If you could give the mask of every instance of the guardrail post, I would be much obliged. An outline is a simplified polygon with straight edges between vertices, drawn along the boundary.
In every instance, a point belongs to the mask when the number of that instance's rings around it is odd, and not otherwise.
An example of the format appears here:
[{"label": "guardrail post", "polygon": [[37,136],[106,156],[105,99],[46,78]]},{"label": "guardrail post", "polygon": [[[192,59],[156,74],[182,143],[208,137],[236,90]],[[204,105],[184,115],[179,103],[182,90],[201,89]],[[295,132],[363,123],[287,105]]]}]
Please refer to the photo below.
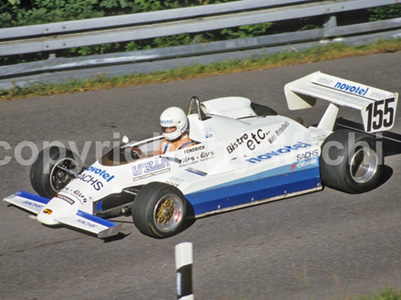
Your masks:
[{"label": "guardrail post", "polygon": [[176,275],[177,285],[177,300],[193,300],[194,296],[192,290],[192,263],[193,265],[192,243],[188,242],[184,242],[179,244],[175,246]]},{"label": "guardrail post", "polygon": [[327,22],[323,24],[323,26],[326,30],[327,29],[333,28],[337,26],[337,21],[336,16],[330,16]]},{"label": "guardrail post", "polygon": [[323,24],[324,33],[324,37],[327,37],[326,33],[327,33],[332,29],[336,27],[337,27],[337,20],[335,15],[331,15],[333,16],[330,16],[327,22]]}]

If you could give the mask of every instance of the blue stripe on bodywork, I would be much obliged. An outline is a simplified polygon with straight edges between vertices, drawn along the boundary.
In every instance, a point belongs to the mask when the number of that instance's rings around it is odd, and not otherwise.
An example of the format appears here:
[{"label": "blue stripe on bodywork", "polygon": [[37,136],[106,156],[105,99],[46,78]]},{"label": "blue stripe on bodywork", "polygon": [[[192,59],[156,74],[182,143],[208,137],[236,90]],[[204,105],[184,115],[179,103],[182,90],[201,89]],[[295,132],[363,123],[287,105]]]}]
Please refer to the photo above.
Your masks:
[{"label": "blue stripe on bodywork", "polygon": [[51,199],[47,198],[34,194],[22,190],[18,192],[14,195],[18,196],[32,200],[43,204],[47,204],[50,200]]},{"label": "blue stripe on bodywork", "polygon": [[77,214],[77,215],[82,217],[86,219],[99,224],[105,226],[109,228],[116,226],[116,224],[112,222],[96,216],[79,210]]},{"label": "blue stripe on bodywork", "polygon": [[96,210],[99,211],[103,210],[102,205],[102,201],[98,201],[96,204]]},{"label": "blue stripe on bodywork", "polygon": [[252,202],[312,189],[321,186],[320,171],[318,164],[313,165],[301,168],[298,170],[292,169],[298,162],[247,177],[236,180],[186,195],[186,197],[192,205],[194,210],[195,215],[202,214],[228,208],[246,204]]}]

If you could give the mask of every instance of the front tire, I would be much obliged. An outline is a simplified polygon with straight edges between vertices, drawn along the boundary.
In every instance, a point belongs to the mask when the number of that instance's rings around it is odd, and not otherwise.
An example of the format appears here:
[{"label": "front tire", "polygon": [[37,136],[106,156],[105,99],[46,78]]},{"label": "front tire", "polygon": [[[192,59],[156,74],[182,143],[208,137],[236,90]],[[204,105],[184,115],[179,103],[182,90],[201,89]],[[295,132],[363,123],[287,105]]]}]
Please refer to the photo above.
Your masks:
[{"label": "front tire", "polygon": [[82,163],[78,155],[77,155],[70,150],[61,147],[51,146],[51,147],[43,149],[39,154],[35,162],[32,164],[30,172],[30,179],[33,189],[41,196],[48,198],[52,198],[70,182],[75,176],[75,175],[80,173],[82,169]]},{"label": "front tire", "polygon": [[186,212],[186,201],[184,196],[178,188],[161,182],[152,182],[142,187],[136,196],[133,204],[132,215],[134,223],[140,232],[148,236],[156,238],[167,238],[180,232],[184,223]]},{"label": "front tire", "polygon": [[339,130],[332,133],[324,142],[322,146],[322,154],[320,159],[321,171],[321,176],[324,184],[332,188],[349,193],[361,193],[369,191],[375,188],[379,185],[380,180],[383,170],[384,159],[382,156],[382,151],[381,144],[376,143],[376,139],[369,135],[363,133],[346,130]]}]

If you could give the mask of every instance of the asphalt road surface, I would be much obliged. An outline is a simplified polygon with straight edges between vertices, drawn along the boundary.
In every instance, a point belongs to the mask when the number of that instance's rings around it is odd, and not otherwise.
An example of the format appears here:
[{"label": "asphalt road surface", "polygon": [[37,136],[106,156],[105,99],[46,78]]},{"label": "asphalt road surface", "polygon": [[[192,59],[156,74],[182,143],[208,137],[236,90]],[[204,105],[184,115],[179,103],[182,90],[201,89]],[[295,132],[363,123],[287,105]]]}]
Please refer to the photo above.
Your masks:
[{"label": "asphalt road surface", "polygon": [[[27,212],[0,202],[0,299],[97,299],[175,299],[175,278],[174,245],[186,241],[193,242],[194,251],[193,286],[196,299],[272,299],[319,300],[344,299],[349,295],[375,293],[389,286],[401,290],[401,112],[399,104],[396,125],[385,140],[386,167],[382,185],[367,194],[349,195],[327,188],[320,192],[199,219],[181,234],[164,240],[157,240],[142,235],[134,226],[130,217],[121,217],[113,220],[122,223],[123,233],[119,238],[105,241],[67,228],[49,228],[36,221]],[[172,105],[186,108],[191,96],[196,95],[202,100],[233,95],[248,97],[256,102],[274,107],[280,114],[304,117],[306,125],[318,122],[326,105],[317,105],[313,110],[290,112],[286,106],[283,91],[284,84],[318,70],[341,77],[391,91],[401,92],[401,52],[342,59],[317,63],[204,78],[90,92],[43,97],[0,103],[0,179],[0,189],[2,198],[22,189],[33,192],[29,182],[29,165],[35,152],[49,142],[57,141],[67,146],[75,145],[81,154],[89,153],[84,161],[88,166],[101,152],[101,142],[117,143],[124,134],[132,140],[140,140],[159,132],[158,118],[163,109]],[[360,122],[359,112],[345,109],[341,111],[341,123]]]}]

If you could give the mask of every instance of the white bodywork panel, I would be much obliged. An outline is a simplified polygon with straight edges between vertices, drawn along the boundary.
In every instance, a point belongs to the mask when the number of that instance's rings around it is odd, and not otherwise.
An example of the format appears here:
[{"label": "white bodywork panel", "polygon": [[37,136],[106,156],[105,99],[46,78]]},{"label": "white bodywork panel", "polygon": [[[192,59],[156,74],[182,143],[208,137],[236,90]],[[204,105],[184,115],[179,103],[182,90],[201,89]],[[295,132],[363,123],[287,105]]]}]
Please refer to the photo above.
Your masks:
[{"label": "white bodywork panel", "polygon": [[220,115],[236,119],[253,116],[257,116],[256,114],[250,106],[251,100],[247,98],[241,97],[224,97],[202,102],[204,109],[205,114]]}]

